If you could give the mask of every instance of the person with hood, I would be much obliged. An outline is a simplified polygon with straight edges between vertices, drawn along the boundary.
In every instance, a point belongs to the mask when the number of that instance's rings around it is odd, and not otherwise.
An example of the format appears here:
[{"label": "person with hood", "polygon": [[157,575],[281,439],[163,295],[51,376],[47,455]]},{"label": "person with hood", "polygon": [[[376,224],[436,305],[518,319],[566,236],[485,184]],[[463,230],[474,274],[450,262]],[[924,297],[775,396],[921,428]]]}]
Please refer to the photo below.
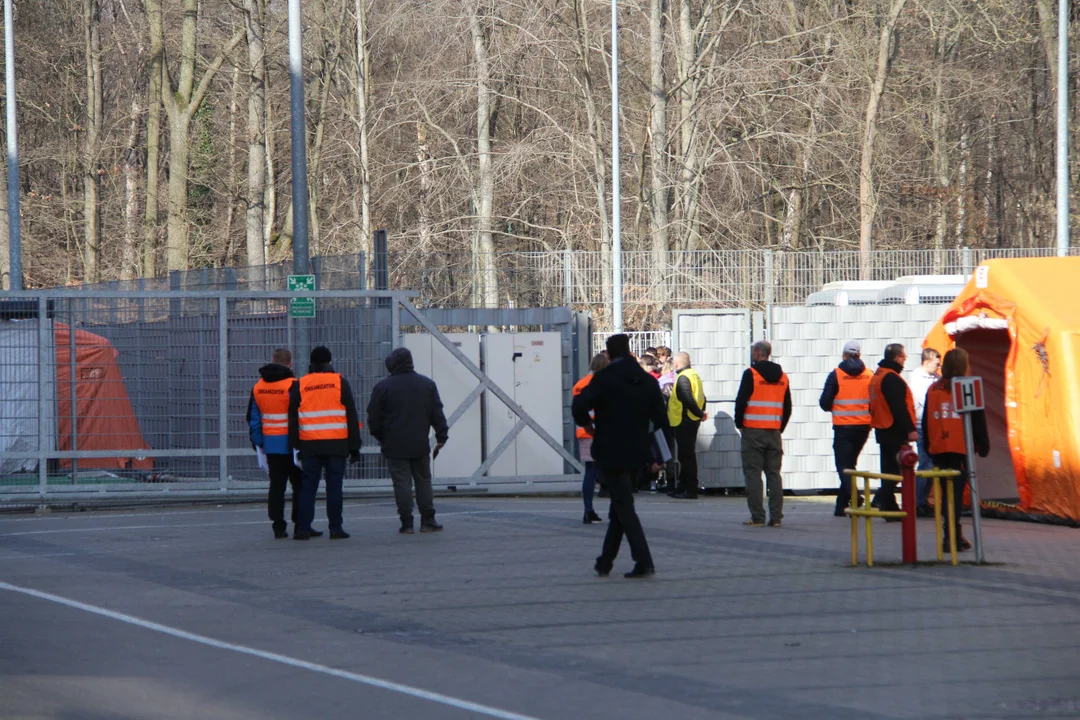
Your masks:
[{"label": "person with hood", "polygon": [[289,443],[294,452],[294,460],[302,469],[301,507],[294,531],[294,540],[305,540],[322,534],[312,529],[317,491],[324,472],[326,479],[326,509],[331,539],[346,539],[350,536],[343,528],[343,482],[347,459],[354,463],[360,460],[360,425],[350,385],[331,365],[332,356],[329,349],[320,345],[311,351],[309,370],[290,390],[288,413]]},{"label": "person with hood", "polygon": [[678,489],[668,495],[677,499],[696,499],[699,485],[696,448],[697,438],[701,423],[706,418],[705,407],[706,401],[700,376],[691,366],[689,353],[679,352],[674,357],[675,385],[667,403],[668,422],[673,430],[679,468]]},{"label": "person with hood", "polygon": [[436,444],[434,450],[436,456],[448,440],[448,427],[436,383],[415,371],[411,352],[404,348],[396,348],[385,358],[385,365],[391,376],[380,381],[373,389],[367,409],[368,429],[380,444],[393,484],[395,499],[401,523],[399,533],[410,534],[414,532],[413,503],[413,485],[421,518],[420,532],[440,532],[444,527],[436,521],[433,500],[429,430],[434,429]]},{"label": "person with hood", "polygon": [[277,348],[272,352],[271,362],[259,369],[260,379],[255,385],[250,396],[246,417],[251,442],[259,456],[259,465],[269,473],[268,513],[275,539],[288,538],[284,511],[286,483],[292,487],[291,518],[295,528],[298,518],[301,487],[301,473],[294,463],[290,452],[288,438],[288,417],[289,393],[297,381],[292,371],[292,354],[287,348]]},{"label": "person with hood", "polygon": [[742,432],[742,461],[748,505],[751,517],[744,525],[759,527],[765,525],[763,471],[767,482],[769,515],[768,526],[780,528],[783,515],[783,488],[781,472],[783,452],[782,434],[790,420],[792,405],[789,381],[781,366],[770,361],[772,344],[760,340],[751,347],[751,367],[744,372],[736,400],[734,423]]},{"label": "person with hood", "polygon": [[[959,347],[947,352],[941,363],[941,379],[930,387],[925,398],[925,406],[921,421],[922,433],[934,466],[941,469],[958,470],[963,473],[953,484],[953,498],[956,515],[952,520],[955,524],[958,551],[971,550],[971,543],[963,537],[960,518],[965,486],[969,479],[969,471],[963,417],[953,409],[952,384],[953,378],[969,375],[969,358],[967,352]],[[975,451],[980,457],[986,457],[991,449],[984,410],[979,410],[971,413],[972,438]],[[943,551],[949,552],[948,529],[950,519],[946,510],[943,514]]]},{"label": "person with hood", "polygon": [[[870,383],[870,402],[871,424],[875,431],[876,440],[880,446],[882,474],[901,475],[901,469],[898,454],[902,447],[917,440],[916,413],[912,391],[902,376],[907,357],[903,344],[894,343],[887,346],[882,360]],[[882,480],[874,499],[874,506],[883,511],[896,511],[900,509],[895,496],[898,482]],[[887,518],[887,521],[899,522],[899,518]]]},{"label": "person with hood", "polygon": [[847,341],[843,347],[841,361],[837,368],[828,375],[818,404],[824,412],[831,412],[834,435],[833,445],[835,465],[839,476],[840,486],[834,511],[835,517],[845,517],[845,509],[850,505],[851,478],[844,474],[844,469],[855,469],[860,455],[868,439],[871,427],[869,387],[873,374],[861,360],[861,345],[856,341]]},{"label": "person with hood", "polygon": [[667,428],[668,424],[658,383],[635,361],[630,352],[629,336],[617,333],[606,341],[611,364],[595,374],[587,386],[572,401],[572,415],[575,423],[593,433],[592,453],[599,479],[606,487],[611,499],[609,522],[601,553],[593,568],[603,578],[611,573],[625,533],[635,565],[625,576],[629,578],[642,578],[655,574],[655,568],[641,523],[634,508],[633,487],[640,468],[654,463],[650,441],[651,430]]}]

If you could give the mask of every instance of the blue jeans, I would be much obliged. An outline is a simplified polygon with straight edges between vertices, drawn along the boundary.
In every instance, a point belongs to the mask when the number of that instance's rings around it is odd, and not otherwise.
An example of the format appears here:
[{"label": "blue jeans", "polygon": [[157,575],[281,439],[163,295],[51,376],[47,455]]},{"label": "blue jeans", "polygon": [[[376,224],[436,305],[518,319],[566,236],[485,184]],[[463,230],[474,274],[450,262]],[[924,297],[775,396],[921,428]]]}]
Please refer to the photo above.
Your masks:
[{"label": "blue jeans", "polygon": [[[928,470],[933,468],[934,462],[927,452],[921,424],[920,422],[917,431],[918,435],[917,444],[918,455],[919,457],[917,470]],[[925,507],[929,505],[929,499],[932,488],[932,480],[925,478],[916,478],[916,507]]]},{"label": "blue jeans", "polygon": [[582,493],[585,512],[590,513],[594,511],[593,502],[596,480],[596,467],[594,462],[586,462],[582,486]]},{"label": "blue jeans", "polygon": [[301,457],[302,470],[301,511],[296,523],[296,532],[305,532],[310,531],[314,515],[316,497],[320,481],[325,468],[326,482],[326,511],[330,531],[341,530],[343,522],[342,514],[343,502],[343,479],[346,468],[347,457],[332,455],[314,455]]}]

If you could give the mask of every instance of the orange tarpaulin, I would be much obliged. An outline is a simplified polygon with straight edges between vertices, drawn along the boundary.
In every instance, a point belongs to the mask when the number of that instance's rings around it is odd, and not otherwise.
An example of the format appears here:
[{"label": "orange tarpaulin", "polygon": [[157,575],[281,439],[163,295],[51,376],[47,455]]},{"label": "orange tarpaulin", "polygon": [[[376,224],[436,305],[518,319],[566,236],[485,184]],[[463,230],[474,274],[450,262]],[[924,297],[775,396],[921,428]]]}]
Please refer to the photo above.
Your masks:
[{"label": "orange tarpaulin", "polygon": [[1080,304],[1077,300],[1077,287],[1080,282],[1080,257],[992,260],[982,264],[927,337],[923,345],[944,352],[956,345],[970,351],[973,375],[983,375],[986,390],[987,416],[994,453],[976,465],[983,499],[995,499],[995,491],[1019,513],[1080,523]]},{"label": "orange tarpaulin", "polygon": [[[71,451],[74,436],[76,450],[130,450],[149,449],[143,438],[116,360],[118,353],[106,338],[81,330],[75,330],[75,351],[74,374],[76,399],[74,433],[71,400],[72,389],[71,332],[69,326],[57,322],[55,326],[58,419],[57,424],[59,450]],[[153,461],[146,458],[125,456],[119,457],[84,459],[78,461],[79,468],[94,468],[110,470],[131,469],[152,469]],[[62,460],[62,467],[71,467],[71,460]]]}]

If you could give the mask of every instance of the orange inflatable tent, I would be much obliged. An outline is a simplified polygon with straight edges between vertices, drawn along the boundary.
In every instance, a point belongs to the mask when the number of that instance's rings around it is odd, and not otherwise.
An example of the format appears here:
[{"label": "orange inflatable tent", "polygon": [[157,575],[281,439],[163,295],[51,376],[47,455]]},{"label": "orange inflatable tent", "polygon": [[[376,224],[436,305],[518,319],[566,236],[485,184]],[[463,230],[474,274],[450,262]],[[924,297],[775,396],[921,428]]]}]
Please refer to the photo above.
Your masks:
[{"label": "orange inflatable tent", "polygon": [[923,343],[943,353],[956,345],[970,352],[972,374],[983,376],[987,418],[993,452],[976,465],[983,508],[992,513],[1080,525],[1080,304],[1077,300],[1077,288],[1080,283],[1080,257],[989,260],[982,263]]},{"label": "orange inflatable tent", "polygon": [[[57,431],[59,450],[71,451],[73,436],[77,450],[128,450],[149,449],[140,431],[117,361],[117,351],[106,338],[83,330],[76,330],[74,339],[75,363],[71,361],[71,329],[67,324],[55,323],[57,400]],[[123,456],[104,458],[82,459],[77,463],[80,469],[122,470],[127,469],[152,469],[153,461],[147,458]],[[77,423],[74,427],[71,401],[73,365],[74,366],[75,416]],[[62,460],[61,467],[71,468],[71,460]]]}]

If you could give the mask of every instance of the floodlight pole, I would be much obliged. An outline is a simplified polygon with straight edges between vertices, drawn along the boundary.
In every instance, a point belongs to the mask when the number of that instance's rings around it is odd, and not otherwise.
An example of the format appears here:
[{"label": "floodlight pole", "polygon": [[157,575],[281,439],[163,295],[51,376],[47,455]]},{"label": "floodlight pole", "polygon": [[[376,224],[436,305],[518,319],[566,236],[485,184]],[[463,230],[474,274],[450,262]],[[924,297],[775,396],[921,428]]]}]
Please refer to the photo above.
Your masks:
[{"label": "floodlight pole", "polygon": [[619,107],[618,38],[618,21],[617,0],[611,0],[611,67],[612,123],[612,221],[611,225],[612,239],[613,300],[612,315],[613,331],[620,334],[623,330],[622,248],[621,243],[621,193],[620,170]]},{"label": "floodlight pole", "polygon": [[15,51],[13,25],[13,0],[4,0],[5,46],[6,123],[8,172],[7,183],[8,199],[10,278],[10,290],[22,290],[21,229],[19,165],[18,154],[15,69]]},{"label": "floodlight pole", "polygon": [[293,205],[293,251],[294,273],[300,275],[309,274],[308,221],[309,217],[306,146],[306,127],[302,40],[301,0],[288,0],[290,89],[292,197]]},{"label": "floodlight pole", "polygon": [[1069,78],[1068,39],[1069,0],[1059,0],[1058,5],[1057,90],[1057,127],[1056,160],[1057,220],[1056,247],[1058,256],[1068,255],[1070,246],[1070,211],[1068,118],[1069,100],[1068,82]]}]

